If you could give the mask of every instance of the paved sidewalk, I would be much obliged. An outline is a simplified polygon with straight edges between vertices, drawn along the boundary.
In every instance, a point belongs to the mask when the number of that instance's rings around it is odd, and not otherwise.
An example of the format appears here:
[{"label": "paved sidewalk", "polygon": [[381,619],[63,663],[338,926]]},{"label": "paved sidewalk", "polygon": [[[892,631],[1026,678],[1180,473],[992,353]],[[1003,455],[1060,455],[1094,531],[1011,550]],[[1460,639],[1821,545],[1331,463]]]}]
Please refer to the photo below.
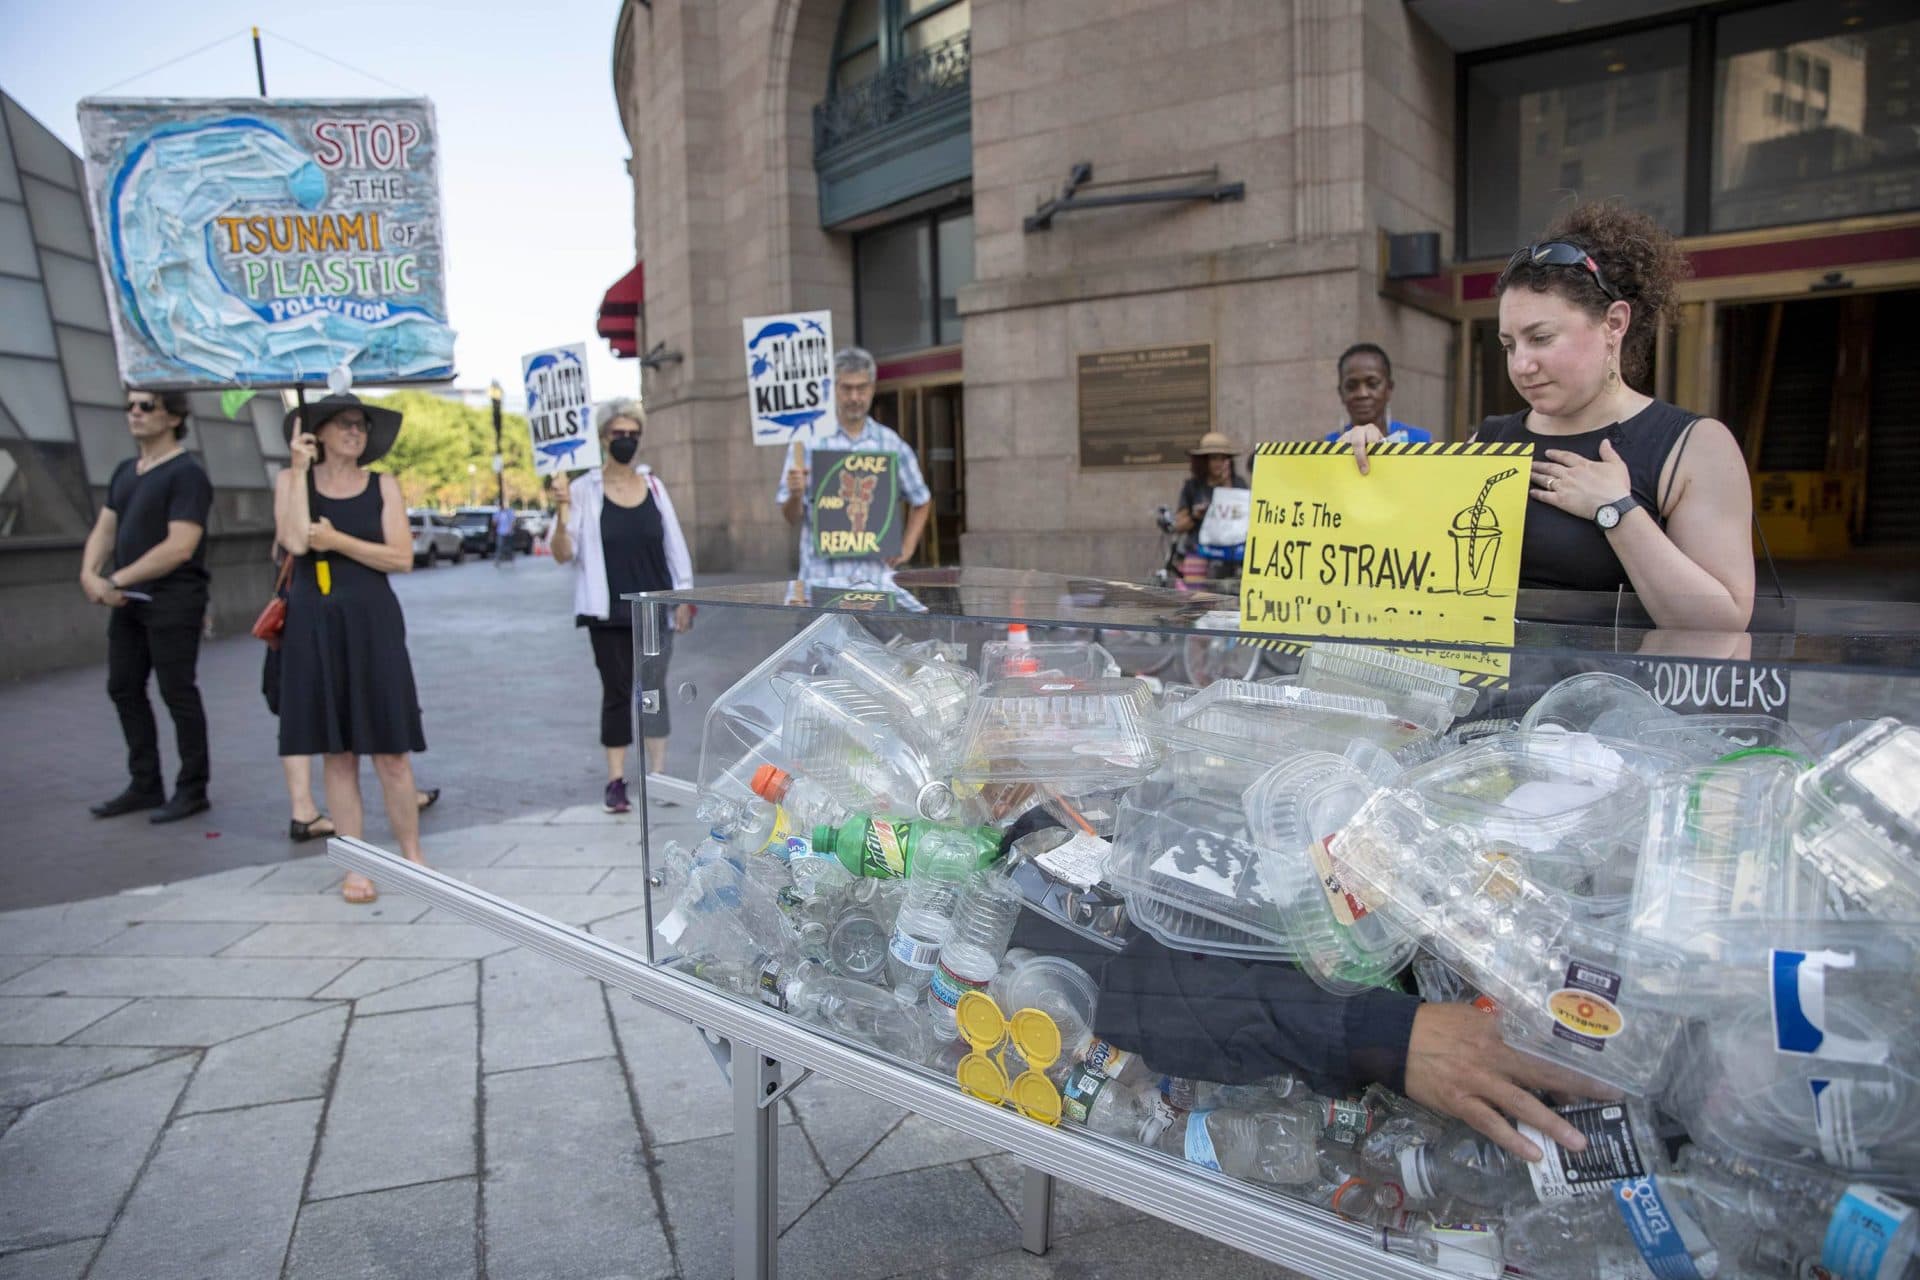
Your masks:
[{"label": "paved sidewalk", "polygon": [[[335,865],[315,856],[0,916],[0,1278],[188,1278],[723,1277],[731,1273],[731,1095],[696,1033],[682,1023],[396,892],[365,908],[341,902]],[[1019,1251],[1019,1165],[966,1135],[815,1077],[780,1105],[783,1277],[1285,1276],[1287,1272],[1062,1184],[1053,1253],[1041,1260]],[[440,868],[552,916],[633,945],[644,931],[635,825],[588,808],[541,814],[438,836],[431,847]],[[656,829],[671,838],[692,835],[687,809],[658,810]]]}]

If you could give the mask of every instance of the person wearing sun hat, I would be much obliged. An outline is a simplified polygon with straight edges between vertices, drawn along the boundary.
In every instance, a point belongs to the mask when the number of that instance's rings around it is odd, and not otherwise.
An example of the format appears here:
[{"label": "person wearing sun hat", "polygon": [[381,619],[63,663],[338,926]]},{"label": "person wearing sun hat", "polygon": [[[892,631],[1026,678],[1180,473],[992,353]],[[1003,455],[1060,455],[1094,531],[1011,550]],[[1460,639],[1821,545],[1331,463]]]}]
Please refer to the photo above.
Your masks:
[{"label": "person wearing sun hat", "polygon": [[1246,488],[1246,482],[1233,465],[1239,448],[1225,433],[1209,430],[1189,452],[1192,474],[1184,481],[1173,517],[1173,529],[1184,536],[1181,550],[1190,550],[1196,534],[1203,520],[1214,489],[1218,487]]},{"label": "person wearing sun hat", "polygon": [[[296,559],[288,590],[287,620],[282,642],[279,755],[324,755],[324,790],[332,825],[343,836],[364,834],[358,757],[372,755],[394,835],[405,857],[424,863],[419,837],[419,812],[410,754],[427,749],[401,611],[388,577],[413,568],[412,537],[398,480],[368,471],[366,466],[391,450],[401,425],[400,413],[341,392],[295,409],[284,420],[292,464],[275,479],[275,517],[278,542]],[[370,880],[351,873],[342,888],[348,902],[371,902],[377,895]]]}]

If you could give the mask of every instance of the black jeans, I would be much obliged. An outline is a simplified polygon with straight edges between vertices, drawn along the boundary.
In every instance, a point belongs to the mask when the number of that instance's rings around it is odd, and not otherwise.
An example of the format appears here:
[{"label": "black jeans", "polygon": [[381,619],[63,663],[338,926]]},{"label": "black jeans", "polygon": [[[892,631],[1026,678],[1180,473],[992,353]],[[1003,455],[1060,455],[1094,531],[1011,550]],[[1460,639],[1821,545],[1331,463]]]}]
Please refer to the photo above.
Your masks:
[{"label": "black jeans", "polygon": [[130,602],[112,611],[108,633],[108,691],[118,713],[127,747],[131,784],[137,791],[163,793],[157,724],[146,690],[149,674],[156,676],[161,697],[172,717],[181,758],[176,791],[204,791],[210,778],[206,716],[195,678],[205,600],[197,594],[178,601]]}]

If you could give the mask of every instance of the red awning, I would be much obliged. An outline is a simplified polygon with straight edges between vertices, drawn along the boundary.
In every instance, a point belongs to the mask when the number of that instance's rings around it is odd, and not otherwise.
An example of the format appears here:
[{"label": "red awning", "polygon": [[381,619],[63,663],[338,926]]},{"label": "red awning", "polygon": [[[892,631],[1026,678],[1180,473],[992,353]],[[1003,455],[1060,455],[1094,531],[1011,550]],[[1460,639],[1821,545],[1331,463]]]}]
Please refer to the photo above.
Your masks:
[{"label": "red awning", "polygon": [[637,320],[644,301],[644,263],[637,263],[634,267],[613,284],[606,292],[599,310],[596,332],[608,340],[615,355],[621,358],[634,358],[638,356]]}]

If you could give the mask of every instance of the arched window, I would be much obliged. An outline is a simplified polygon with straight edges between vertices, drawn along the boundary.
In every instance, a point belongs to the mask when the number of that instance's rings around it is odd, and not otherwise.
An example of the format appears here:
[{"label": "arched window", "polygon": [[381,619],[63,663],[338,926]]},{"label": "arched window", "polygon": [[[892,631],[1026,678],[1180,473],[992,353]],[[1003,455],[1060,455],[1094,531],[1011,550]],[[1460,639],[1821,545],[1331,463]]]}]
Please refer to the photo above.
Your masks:
[{"label": "arched window", "polygon": [[968,33],[970,26],[970,0],[849,0],[843,10],[836,43],[830,92],[836,94],[866,83],[888,67],[904,62]]}]

